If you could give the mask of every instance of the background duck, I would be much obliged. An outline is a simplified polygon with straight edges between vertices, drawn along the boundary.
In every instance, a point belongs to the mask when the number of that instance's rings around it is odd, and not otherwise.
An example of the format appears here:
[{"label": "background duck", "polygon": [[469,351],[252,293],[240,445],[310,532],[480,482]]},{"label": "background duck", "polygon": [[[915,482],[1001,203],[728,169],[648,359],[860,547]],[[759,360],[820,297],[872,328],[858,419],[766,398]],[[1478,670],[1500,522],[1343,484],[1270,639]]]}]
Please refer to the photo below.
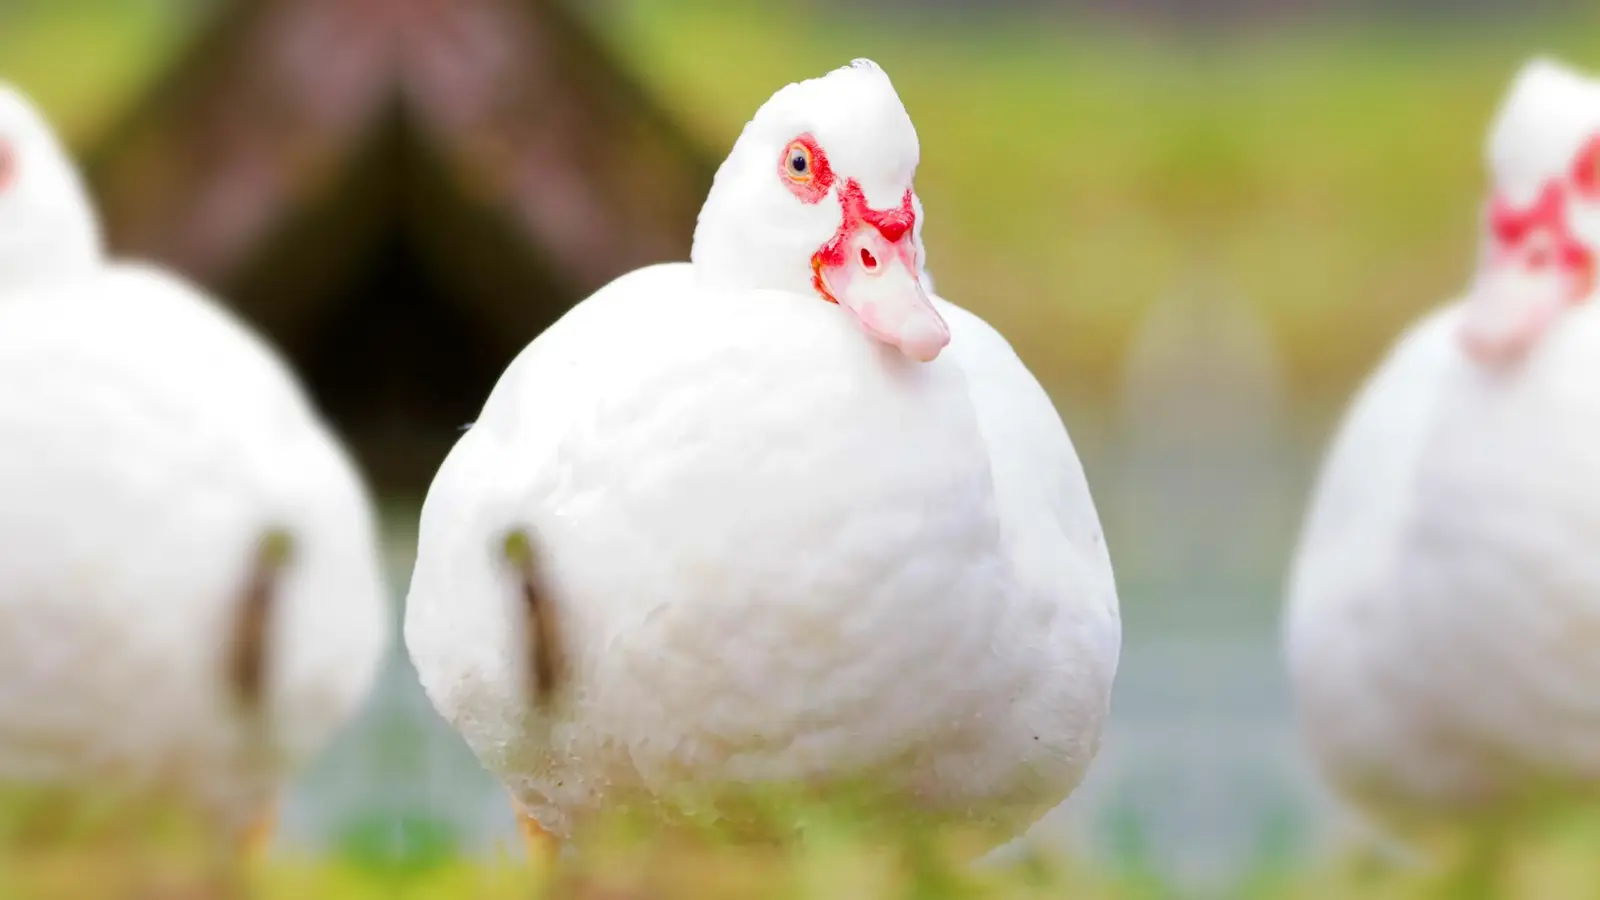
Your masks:
[{"label": "background duck", "polygon": [[145,798],[196,808],[219,836],[257,846],[269,835],[276,792],[364,699],[391,640],[371,507],[361,478],[275,351],[188,283],[150,266],[106,261],[100,250],[97,223],[72,165],[28,100],[0,87],[0,497],[0,759],[0,780],[10,789]]},{"label": "background duck", "polygon": [[1286,623],[1287,652],[1306,739],[1323,770],[1343,795],[1382,824],[1423,845],[1480,837],[1488,827],[1509,828],[1528,807],[1589,795],[1600,774],[1600,665],[1592,641],[1600,621],[1600,456],[1592,452],[1600,415],[1600,318],[1593,301],[1596,243],[1600,237],[1600,85],[1554,62],[1536,59],[1518,75],[1489,135],[1490,182],[1480,269],[1465,296],[1432,313],[1404,336],[1354,402],[1325,462],[1295,560]]}]

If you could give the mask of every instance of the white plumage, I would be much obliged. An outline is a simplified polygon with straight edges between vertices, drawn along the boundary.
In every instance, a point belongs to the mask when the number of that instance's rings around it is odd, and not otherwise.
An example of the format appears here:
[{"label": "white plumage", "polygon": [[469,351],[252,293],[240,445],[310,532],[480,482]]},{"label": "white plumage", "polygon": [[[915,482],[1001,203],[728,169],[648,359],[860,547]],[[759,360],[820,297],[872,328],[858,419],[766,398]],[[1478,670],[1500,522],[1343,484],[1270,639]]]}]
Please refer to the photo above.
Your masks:
[{"label": "white plumage", "polygon": [[[56,784],[95,793],[156,790],[198,806],[224,831],[241,835],[270,813],[275,791],[363,701],[391,639],[371,506],[358,474],[276,353],[227,313],[181,280],[146,266],[106,263],[99,254],[95,220],[70,165],[36,112],[15,92],[0,89],[0,141],[13,149],[14,179],[0,190],[0,544],[0,780],[8,784]],[[257,686],[234,684],[238,639],[258,639]],[[263,578],[258,634],[243,619],[255,577]]]},{"label": "white plumage", "polygon": [[28,100],[15,90],[0,83],[0,189],[0,293],[91,271],[102,263],[101,231],[80,177],[54,135]]},{"label": "white plumage", "polygon": [[[1488,141],[1492,188],[1482,270],[1464,298],[1429,315],[1403,338],[1357,397],[1324,464],[1293,571],[1286,627],[1287,650],[1306,737],[1324,771],[1349,800],[1406,837],[1450,837],[1467,817],[1504,814],[1548,788],[1568,792],[1600,780],[1600,554],[1600,429],[1600,315],[1592,294],[1599,199],[1583,184],[1600,124],[1600,85],[1554,63],[1538,60],[1523,70],[1501,111]],[[1540,198],[1560,195],[1547,218],[1531,217]]]},{"label": "white plumage", "polygon": [[[976,316],[924,292],[919,209],[910,188],[918,157],[915,133],[885,73],[864,60],[826,76],[783,88],[756,114],[720,171],[699,222],[692,262],[647,267],[619,278],[573,309],[519,355],[440,470],[425,500],[405,626],[406,642],[431,701],[543,829],[567,838],[586,815],[617,806],[680,809],[742,784],[864,781],[933,813],[1020,827],[1066,798],[1096,754],[1121,643],[1116,589],[1094,506],[1074,449],[1048,398],[1004,340]],[[565,678],[543,702],[530,675],[540,671],[519,573],[503,552],[505,534],[527,532],[540,564],[534,587],[558,622]],[[785,185],[785,146],[805,132],[829,158],[836,184],[820,197]],[[851,233],[850,179],[865,189],[869,222],[897,203],[916,214],[868,234]],[[906,261],[863,300],[854,287],[891,257]],[[824,260],[820,249],[838,235],[851,252]],[[834,306],[818,295],[826,287],[844,294]],[[895,310],[870,323],[875,302]]]}]

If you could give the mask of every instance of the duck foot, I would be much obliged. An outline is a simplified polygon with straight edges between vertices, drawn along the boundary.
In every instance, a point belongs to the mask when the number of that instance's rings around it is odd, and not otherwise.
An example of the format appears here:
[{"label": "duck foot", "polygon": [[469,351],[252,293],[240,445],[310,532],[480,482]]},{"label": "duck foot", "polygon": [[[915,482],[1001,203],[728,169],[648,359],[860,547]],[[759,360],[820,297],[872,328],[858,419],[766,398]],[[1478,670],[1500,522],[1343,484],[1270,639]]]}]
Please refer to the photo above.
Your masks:
[{"label": "duck foot", "polygon": [[275,805],[265,810],[240,833],[237,845],[240,858],[247,863],[255,863],[265,859],[277,830],[278,811]]},{"label": "duck foot", "polygon": [[529,861],[541,871],[548,871],[558,858],[560,851],[560,840],[543,828],[537,820],[523,810],[520,805],[513,801],[513,807]]}]

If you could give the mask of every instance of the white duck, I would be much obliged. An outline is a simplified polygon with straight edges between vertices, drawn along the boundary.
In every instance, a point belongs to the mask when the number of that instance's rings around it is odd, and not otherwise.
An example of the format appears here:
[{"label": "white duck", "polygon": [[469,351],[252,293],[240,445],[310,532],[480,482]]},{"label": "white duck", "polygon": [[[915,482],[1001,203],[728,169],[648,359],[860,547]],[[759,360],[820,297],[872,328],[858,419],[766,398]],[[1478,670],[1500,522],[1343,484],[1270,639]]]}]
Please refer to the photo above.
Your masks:
[{"label": "white duck", "polygon": [[1500,821],[1517,805],[1544,800],[1543,789],[1570,791],[1600,783],[1600,663],[1593,640],[1600,631],[1600,402],[1600,311],[1594,304],[1595,249],[1600,243],[1600,85],[1553,62],[1537,60],[1521,71],[1492,129],[1488,153],[1492,182],[1481,269],[1465,297],[1436,311],[1408,332],[1358,396],[1325,462],[1292,573],[1285,631],[1288,660],[1309,747],[1334,786],[1381,825],[1425,848],[1482,840],[1482,829],[1454,827],[1481,814]]},{"label": "white duck", "polygon": [[651,266],[620,277],[571,310],[518,356],[438,473],[424,504],[404,638],[430,700],[513,795],[528,835],[561,842],[597,810],[649,808],[668,816],[747,785],[867,782],[923,811],[1016,829],[1062,801],[1079,782],[1097,751],[1121,643],[1112,569],[1079,459],[1048,397],[1003,339],[976,316],[925,292],[920,205],[912,186],[920,152],[915,130],[885,72],[864,60],[780,90],[754,115],[720,169],[699,220],[690,262]]},{"label": "white duck", "polygon": [[63,788],[102,795],[152,792],[194,807],[224,836],[264,839],[278,787],[363,700],[392,639],[369,499],[356,471],[278,356],[238,322],[186,284],[151,268],[107,263],[100,255],[97,224],[76,173],[37,111],[14,90],[0,86],[0,498],[0,785]]}]

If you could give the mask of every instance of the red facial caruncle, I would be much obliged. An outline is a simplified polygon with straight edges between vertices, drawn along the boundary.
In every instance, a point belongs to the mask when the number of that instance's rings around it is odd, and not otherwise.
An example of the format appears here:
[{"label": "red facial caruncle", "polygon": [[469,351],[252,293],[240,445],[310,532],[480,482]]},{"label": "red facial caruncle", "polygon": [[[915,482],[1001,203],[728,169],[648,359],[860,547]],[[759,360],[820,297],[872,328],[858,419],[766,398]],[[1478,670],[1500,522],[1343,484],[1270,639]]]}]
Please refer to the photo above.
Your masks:
[{"label": "red facial caruncle", "polygon": [[0,139],[0,193],[4,193],[12,184],[16,178],[18,167],[17,155],[12,145],[4,139]]},{"label": "red facial caruncle", "polygon": [[[868,204],[863,188],[855,178],[849,178],[836,190],[841,213],[840,223],[832,236],[811,256],[812,284],[820,296],[851,311],[869,334],[919,361],[932,361],[949,341],[949,329],[920,285],[920,264],[914,239],[915,227],[914,191],[907,187],[898,206],[876,210]],[[791,192],[805,204],[819,203],[836,184],[834,173],[821,147],[810,134],[802,134],[789,142],[779,163],[779,172]]]},{"label": "red facial caruncle", "polygon": [[[813,257],[814,286],[829,302],[839,302],[828,290],[821,274],[825,267],[840,267],[847,263],[851,236],[867,227],[875,230],[894,250],[894,255],[913,272],[918,271],[915,245],[903,238],[914,230],[915,217],[912,192],[909,188],[903,196],[900,207],[882,210],[872,209],[867,205],[862,188],[855,179],[849,179],[838,193],[842,214],[841,224],[834,235]],[[870,247],[855,247],[861,266],[869,272],[886,260],[879,260]]]},{"label": "red facial caruncle", "polygon": [[[1559,182],[1547,182],[1535,202],[1527,208],[1517,209],[1497,195],[1492,201],[1489,214],[1489,226],[1495,245],[1494,266],[1519,266],[1529,272],[1538,273],[1552,268],[1577,278],[1579,282],[1575,287],[1586,287],[1594,267],[1593,253],[1572,233],[1568,219],[1567,194]],[[1586,289],[1573,299],[1581,299],[1588,294]]]},{"label": "red facial caruncle", "polygon": [[1600,201],[1600,134],[1596,134],[1588,140],[1575,159],[1569,177],[1579,197],[1589,201]]},{"label": "red facial caruncle", "polygon": [[1564,177],[1546,181],[1531,204],[1518,208],[1498,194],[1491,199],[1486,220],[1492,244],[1484,275],[1465,311],[1461,335],[1465,349],[1474,358],[1488,364],[1501,364],[1522,358],[1565,308],[1585,301],[1596,286],[1596,260],[1592,248],[1574,231],[1571,214],[1573,204],[1600,201],[1600,135],[1587,142]]}]

